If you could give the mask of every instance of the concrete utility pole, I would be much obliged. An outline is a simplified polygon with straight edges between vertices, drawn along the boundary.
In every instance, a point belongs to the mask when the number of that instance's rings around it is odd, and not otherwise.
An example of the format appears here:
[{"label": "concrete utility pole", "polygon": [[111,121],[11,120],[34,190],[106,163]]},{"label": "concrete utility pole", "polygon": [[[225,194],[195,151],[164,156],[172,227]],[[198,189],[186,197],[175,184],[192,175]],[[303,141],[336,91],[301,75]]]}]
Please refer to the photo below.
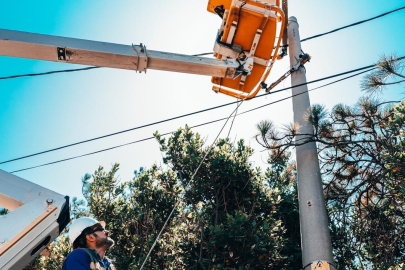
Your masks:
[{"label": "concrete utility pole", "polygon": [[[303,270],[314,269],[336,269],[332,266],[333,261],[330,234],[328,226],[328,217],[325,204],[320,172],[316,143],[312,142],[296,147],[296,151],[298,183],[299,209],[303,266]],[[308,134],[313,134],[313,128],[306,118],[310,104],[307,85],[292,88],[293,101],[294,121],[300,125],[299,133]],[[288,21],[288,37],[290,62],[291,68],[298,64],[302,53],[297,19],[291,16]],[[292,86],[306,83],[306,72],[303,67],[299,67],[299,69],[291,74],[291,82]],[[296,136],[296,140],[302,139],[305,135]],[[301,93],[305,93],[300,95],[294,96]]]}]

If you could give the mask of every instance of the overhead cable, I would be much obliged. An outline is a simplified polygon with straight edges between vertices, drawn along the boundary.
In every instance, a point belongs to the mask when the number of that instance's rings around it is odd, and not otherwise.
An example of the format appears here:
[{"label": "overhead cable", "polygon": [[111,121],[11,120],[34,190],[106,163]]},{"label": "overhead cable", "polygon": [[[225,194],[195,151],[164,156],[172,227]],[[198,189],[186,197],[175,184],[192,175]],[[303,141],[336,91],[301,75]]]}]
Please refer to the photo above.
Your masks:
[{"label": "overhead cable", "polygon": [[[313,39],[330,34],[348,28],[362,24],[366,22],[372,21],[372,20],[383,17],[392,13],[405,9],[405,6],[398,8],[388,12],[386,12],[377,16],[367,19],[350,24],[342,27],[337,28],[333,30],[323,33],[319,34],[306,38],[302,39],[301,42],[304,42]],[[288,47],[288,44],[287,44],[282,47]]]},{"label": "overhead cable", "polygon": [[[32,169],[62,162],[79,158],[92,155],[103,152],[115,149],[145,141],[150,140],[155,138],[152,136],[146,138],[127,143],[108,148],[92,152],[85,154],[72,157],[52,162],[46,163],[39,165],[13,171],[10,173],[14,173]],[[306,92],[302,92],[282,99],[277,100],[255,108],[242,112],[236,115],[241,115],[268,106],[284,101],[296,96],[297,96],[302,94]],[[375,68],[373,68],[366,70],[329,83],[320,86],[308,91],[313,91],[333,84],[338,82],[343,81],[370,71]],[[221,121],[222,121],[228,118],[219,118],[221,119],[214,120],[200,124],[189,127],[194,128],[207,125]],[[276,91],[270,93],[273,93],[278,92],[282,90],[289,90],[293,88],[291,87],[283,89]],[[161,134],[162,136],[166,136],[171,134],[173,132],[168,132]]]},{"label": "overhead cable", "polygon": [[70,69],[53,71],[38,73],[25,74],[8,76],[4,77],[0,77],[0,80],[11,79],[19,78],[24,77],[31,77],[45,75],[49,75],[59,73],[65,73],[72,72],[83,71],[100,68],[102,67],[98,67],[94,66],[95,67],[90,67],[74,69]]},{"label": "overhead cable", "polygon": [[[117,135],[136,130],[159,124],[182,118],[193,115],[217,109],[238,103],[238,101],[235,101],[197,111],[185,114],[179,116],[173,117],[158,121],[147,124],[124,130],[112,133],[81,141],[54,148],[31,154],[20,157],[7,160],[0,162],[0,165],[23,159],[55,151],[74,146],[85,143]],[[352,73],[363,70],[368,69],[376,65],[370,65],[368,66],[356,69],[333,75],[315,80],[302,84],[296,85],[292,87],[289,87],[255,96],[253,99],[288,90],[297,87],[329,79]]]}]

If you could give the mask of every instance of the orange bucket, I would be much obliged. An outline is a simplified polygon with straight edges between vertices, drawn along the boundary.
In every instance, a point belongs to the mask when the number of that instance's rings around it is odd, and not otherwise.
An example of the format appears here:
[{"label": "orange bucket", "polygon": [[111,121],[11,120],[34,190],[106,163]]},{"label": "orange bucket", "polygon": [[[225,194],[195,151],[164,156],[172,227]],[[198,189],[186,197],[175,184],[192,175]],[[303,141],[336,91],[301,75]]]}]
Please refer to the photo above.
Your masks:
[{"label": "orange bucket", "polygon": [[223,21],[219,30],[214,48],[214,56],[219,59],[237,59],[241,65],[241,69],[237,77],[233,79],[229,78],[212,77],[213,90],[217,92],[241,99],[248,99],[253,97],[258,93],[261,88],[261,82],[265,81],[276,59],[282,38],[285,21],[284,13],[279,7],[279,0],[261,1],[221,0],[209,0],[207,10],[222,17]]}]

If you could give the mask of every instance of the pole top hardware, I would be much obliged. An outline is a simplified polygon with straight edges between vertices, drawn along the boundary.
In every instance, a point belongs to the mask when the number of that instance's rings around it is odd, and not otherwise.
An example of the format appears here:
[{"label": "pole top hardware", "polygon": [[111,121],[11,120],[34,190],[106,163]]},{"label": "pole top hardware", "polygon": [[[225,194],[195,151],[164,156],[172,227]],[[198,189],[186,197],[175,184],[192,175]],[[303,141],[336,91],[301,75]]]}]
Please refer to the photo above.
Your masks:
[{"label": "pole top hardware", "polygon": [[299,68],[304,66],[304,64],[310,61],[311,57],[310,55],[306,53],[303,53],[299,55],[299,59],[296,59],[297,61],[296,65],[295,65],[288,71],[283,75],[276,81],[271,84],[270,87],[267,88],[267,84],[263,83],[263,81],[261,85],[263,89],[264,88],[266,93],[269,92],[276,86],[283,81],[294,72],[298,70]]},{"label": "pole top hardware", "polygon": [[293,72],[299,69],[299,68],[304,66],[304,64],[310,61],[311,57],[310,55],[306,53],[303,53],[299,55],[299,59],[295,59],[297,60],[297,64],[292,67],[291,71]]}]

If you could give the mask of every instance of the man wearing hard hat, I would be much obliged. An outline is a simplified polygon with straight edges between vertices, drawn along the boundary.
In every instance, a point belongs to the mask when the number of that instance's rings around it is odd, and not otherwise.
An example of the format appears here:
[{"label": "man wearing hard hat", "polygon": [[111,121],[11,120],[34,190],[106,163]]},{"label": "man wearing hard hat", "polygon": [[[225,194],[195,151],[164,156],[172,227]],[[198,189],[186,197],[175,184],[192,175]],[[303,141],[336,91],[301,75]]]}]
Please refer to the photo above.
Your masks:
[{"label": "man wearing hard hat", "polygon": [[69,240],[72,245],[74,250],[68,255],[63,265],[62,270],[107,270],[117,270],[111,261],[111,260],[105,257],[106,250],[114,245],[114,241],[109,236],[109,231],[105,229],[105,223],[93,219],[88,217],[83,217],[74,221],[69,230]]}]

